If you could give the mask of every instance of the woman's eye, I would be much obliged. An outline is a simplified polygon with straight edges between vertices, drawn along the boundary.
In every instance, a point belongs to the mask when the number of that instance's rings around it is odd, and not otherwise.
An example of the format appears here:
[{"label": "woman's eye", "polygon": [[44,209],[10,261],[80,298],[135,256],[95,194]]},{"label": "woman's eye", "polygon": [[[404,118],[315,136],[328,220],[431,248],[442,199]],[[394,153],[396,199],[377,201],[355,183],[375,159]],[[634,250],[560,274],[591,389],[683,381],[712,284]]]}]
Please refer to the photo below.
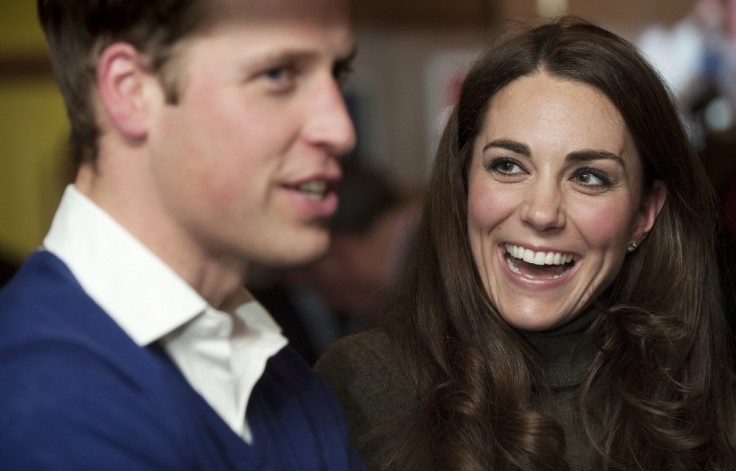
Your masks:
[{"label": "woman's eye", "polygon": [[514,175],[524,173],[527,171],[517,162],[513,160],[505,158],[501,158],[493,161],[488,165],[488,169],[505,175]]},{"label": "woman's eye", "polygon": [[610,187],[612,182],[608,176],[601,172],[591,169],[581,169],[575,173],[574,178],[583,185],[589,187]]}]

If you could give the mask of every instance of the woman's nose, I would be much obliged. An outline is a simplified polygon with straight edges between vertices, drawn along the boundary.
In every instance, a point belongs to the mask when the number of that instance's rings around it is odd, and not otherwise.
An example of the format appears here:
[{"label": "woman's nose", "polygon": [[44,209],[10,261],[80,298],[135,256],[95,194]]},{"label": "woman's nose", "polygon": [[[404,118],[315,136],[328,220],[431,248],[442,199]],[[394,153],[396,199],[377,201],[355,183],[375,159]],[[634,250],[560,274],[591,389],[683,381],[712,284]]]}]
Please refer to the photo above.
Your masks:
[{"label": "woman's nose", "polygon": [[530,186],[520,209],[520,214],[522,221],[531,226],[536,230],[541,232],[564,227],[565,223],[565,218],[562,201],[562,195],[558,186],[550,183],[546,183]]}]

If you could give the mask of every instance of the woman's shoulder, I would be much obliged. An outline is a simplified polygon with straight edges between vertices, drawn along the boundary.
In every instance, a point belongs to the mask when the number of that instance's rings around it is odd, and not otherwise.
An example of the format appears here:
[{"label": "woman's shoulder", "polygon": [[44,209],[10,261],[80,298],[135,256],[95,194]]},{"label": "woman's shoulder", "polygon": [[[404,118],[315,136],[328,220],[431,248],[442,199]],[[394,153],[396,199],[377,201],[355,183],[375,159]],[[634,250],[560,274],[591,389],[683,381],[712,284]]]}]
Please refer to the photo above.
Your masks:
[{"label": "woman's shoulder", "polygon": [[362,386],[366,386],[370,383],[381,383],[390,378],[403,375],[398,353],[393,347],[387,333],[382,329],[374,329],[344,337],[336,341],[320,358],[317,362],[314,369],[331,383],[356,383]]},{"label": "woman's shoulder", "polygon": [[352,439],[369,469],[377,469],[383,455],[383,449],[388,439],[389,434],[399,433],[397,428],[403,419],[416,410],[417,405],[416,394],[409,377],[405,372],[399,349],[395,348],[388,334],[383,329],[376,329],[346,337],[335,342],[319,360],[315,366],[315,371],[328,381],[341,405],[349,426]]},{"label": "woman's shoulder", "polygon": [[417,407],[416,394],[411,382],[405,372],[398,350],[394,348],[388,335],[382,330],[372,330],[343,338],[334,343],[316,363],[314,370],[330,384],[343,408],[352,434],[365,458],[366,449],[362,447],[361,437],[375,428],[392,423]]},{"label": "woman's shoulder", "polygon": [[343,337],[335,341],[320,358],[317,364],[320,364],[334,356],[339,355],[383,357],[391,354],[391,342],[385,330],[380,328],[373,329],[350,335]]}]

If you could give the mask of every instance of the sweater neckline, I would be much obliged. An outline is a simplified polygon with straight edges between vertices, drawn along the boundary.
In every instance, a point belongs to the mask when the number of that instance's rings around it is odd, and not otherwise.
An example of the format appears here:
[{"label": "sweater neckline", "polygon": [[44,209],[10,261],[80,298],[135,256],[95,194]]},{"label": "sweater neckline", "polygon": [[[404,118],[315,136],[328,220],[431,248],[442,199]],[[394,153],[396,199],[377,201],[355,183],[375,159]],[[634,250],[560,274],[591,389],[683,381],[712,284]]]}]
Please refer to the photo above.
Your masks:
[{"label": "sweater neckline", "polygon": [[586,334],[599,313],[594,309],[588,309],[576,318],[560,327],[551,330],[539,332],[523,331],[522,335],[539,353],[543,361],[548,377],[549,384],[553,389],[580,386],[596,352],[596,347]]}]

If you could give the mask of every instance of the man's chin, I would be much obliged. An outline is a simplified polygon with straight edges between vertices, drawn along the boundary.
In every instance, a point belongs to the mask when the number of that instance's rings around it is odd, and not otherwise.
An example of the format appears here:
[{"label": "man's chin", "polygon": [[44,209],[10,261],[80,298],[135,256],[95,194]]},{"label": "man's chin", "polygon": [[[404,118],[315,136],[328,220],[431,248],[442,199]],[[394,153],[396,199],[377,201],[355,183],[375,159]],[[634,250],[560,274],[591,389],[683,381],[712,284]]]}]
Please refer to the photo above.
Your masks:
[{"label": "man's chin", "polygon": [[329,248],[330,240],[329,236],[325,235],[321,240],[314,238],[309,242],[302,240],[299,244],[274,253],[272,257],[267,257],[270,259],[257,261],[259,263],[276,268],[292,268],[299,267],[311,264],[319,260],[325,256]]}]

